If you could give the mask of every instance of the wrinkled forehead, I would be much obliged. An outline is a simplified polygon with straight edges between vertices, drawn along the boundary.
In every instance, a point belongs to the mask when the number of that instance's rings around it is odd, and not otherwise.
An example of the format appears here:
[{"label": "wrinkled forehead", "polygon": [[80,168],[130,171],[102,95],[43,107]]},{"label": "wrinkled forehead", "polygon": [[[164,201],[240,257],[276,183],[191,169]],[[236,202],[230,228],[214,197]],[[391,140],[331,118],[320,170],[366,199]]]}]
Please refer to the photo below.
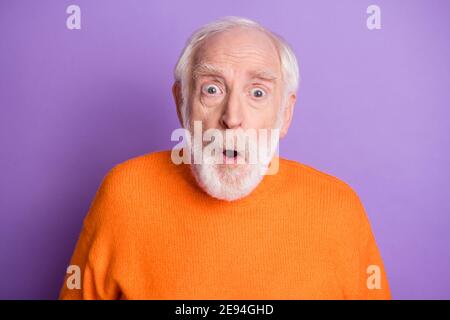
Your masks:
[{"label": "wrinkled forehead", "polygon": [[272,74],[277,77],[281,77],[281,67],[279,55],[277,48],[272,38],[265,32],[258,30],[246,28],[234,28],[234,29],[219,33],[211,36],[200,45],[195,52],[193,60],[193,71],[199,66],[207,65],[223,72],[242,72],[251,71]]}]

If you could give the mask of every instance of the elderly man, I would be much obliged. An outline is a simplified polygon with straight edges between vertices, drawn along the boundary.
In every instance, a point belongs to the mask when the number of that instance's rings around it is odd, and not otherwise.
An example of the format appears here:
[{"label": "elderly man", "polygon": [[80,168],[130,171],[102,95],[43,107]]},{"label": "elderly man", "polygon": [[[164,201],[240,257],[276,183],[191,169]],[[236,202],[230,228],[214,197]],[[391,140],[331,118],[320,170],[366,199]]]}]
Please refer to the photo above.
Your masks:
[{"label": "elderly man", "polygon": [[[176,66],[173,90],[179,120],[189,136],[195,135],[196,124],[202,134],[212,129],[220,133],[213,139],[202,139],[197,148],[189,138],[186,148],[146,154],[117,165],[105,177],[97,193],[86,218],[60,294],[63,299],[390,299],[390,292],[382,261],[363,206],[355,192],[341,180],[303,164],[278,157],[276,153],[277,141],[266,146],[269,161],[249,162],[252,150],[265,149],[250,139],[236,148],[237,134],[218,145],[210,155],[201,151],[200,161],[192,161],[199,146],[203,149],[220,138],[221,133],[234,133],[249,129],[274,130],[282,137],[286,135],[292,118],[299,78],[296,58],[288,44],[278,36],[249,19],[228,17],[205,25],[191,36]],[[258,131],[256,142],[264,140]],[[180,158],[190,160],[179,163]],[[275,161],[277,166],[269,172]]]}]

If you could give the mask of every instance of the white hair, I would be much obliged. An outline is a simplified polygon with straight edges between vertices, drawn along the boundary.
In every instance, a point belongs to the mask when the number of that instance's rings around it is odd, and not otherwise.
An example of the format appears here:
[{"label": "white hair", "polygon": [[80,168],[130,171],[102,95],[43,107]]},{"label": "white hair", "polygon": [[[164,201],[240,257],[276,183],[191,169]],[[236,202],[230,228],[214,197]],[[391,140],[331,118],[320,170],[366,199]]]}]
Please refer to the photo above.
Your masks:
[{"label": "white hair", "polygon": [[188,105],[192,72],[191,67],[192,61],[196,48],[212,35],[224,32],[237,27],[254,29],[262,31],[272,39],[277,48],[280,60],[284,84],[284,89],[283,102],[289,93],[296,92],[298,87],[300,78],[299,73],[299,69],[296,57],[289,44],[280,36],[264,28],[263,26],[252,20],[240,17],[228,16],[211,22],[203,26],[194,32],[188,40],[179,58],[174,71],[175,81],[179,82],[181,86],[181,97],[182,101],[181,112],[183,124],[185,128],[189,128],[189,111]]}]

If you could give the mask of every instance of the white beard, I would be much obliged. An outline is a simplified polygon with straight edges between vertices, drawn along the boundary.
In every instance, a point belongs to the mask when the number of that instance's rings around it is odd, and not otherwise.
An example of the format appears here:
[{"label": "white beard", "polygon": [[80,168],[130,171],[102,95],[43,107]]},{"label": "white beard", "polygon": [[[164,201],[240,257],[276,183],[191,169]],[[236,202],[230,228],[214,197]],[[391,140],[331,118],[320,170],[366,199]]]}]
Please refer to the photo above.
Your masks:
[{"label": "white beard", "polygon": [[225,164],[192,164],[191,167],[193,174],[201,188],[211,196],[223,200],[232,201],[246,196],[254,190],[261,181],[264,175],[260,171],[260,165],[256,164],[240,164],[233,168],[232,168]]},{"label": "white beard", "polygon": [[[192,163],[191,168],[192,173],[200,187],[208,194],[213,197],[222,200],[233,201],[244,197],[248,195],[259,185],[268,169],[268,166],[259,161],[253,163],[231,164],[212,162],[218,158],[204,152],[202,163],[198,164]],[[264,149],[265,154],[270,154],[270,159],[272,158],[278,146],[278,142],[276,145],[272,146],[270,152]],[[191,148],[191,155],[194,151],[194,148]],[[248,161],[248,152],[246,158]],[[223,156],[221,154],[217,156]]]}]

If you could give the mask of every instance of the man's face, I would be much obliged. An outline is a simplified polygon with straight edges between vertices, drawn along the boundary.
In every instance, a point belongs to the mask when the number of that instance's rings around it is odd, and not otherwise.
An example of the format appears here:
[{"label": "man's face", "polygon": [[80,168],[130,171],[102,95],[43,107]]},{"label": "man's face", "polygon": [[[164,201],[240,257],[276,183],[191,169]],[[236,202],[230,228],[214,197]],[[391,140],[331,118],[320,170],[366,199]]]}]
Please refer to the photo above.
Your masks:
[{"label": "man's face", "polygon": [[[280,136],[284,135],[283,128],[288,123],[280,121],[283,100],[284,86],[278,50],[270,37],[261,31],[241,28],[236,28],[225,32],[211,36],[196,50],[192,65],[192,79],[188,104],[191,130],[195,121],[202,123],[202,130],[217,129],[222,132],[229,131],[233,132],[255,130],[259,141],[259,131],[266,128],[269,137],[271,128],[281,129]],[[231,149],[224,140],[223,154],[217,154],[213,157],[203,154],[204,158],[214,159],[212,163],[192,164],[193,173],[198,183],[208,194],[219,199],[236,200],[249,194],[261,182],[267,164],[249,162],[249,149],[273,155],[279,143],[261,148],[260,142],[245,146],[245,150]],[[219,164],[216,157],[222,157]],[[204,147],[211,142],[204,142]]]},{"label": "man's face", "polygon": [[190,106],[191,122],[198,120],[202,121],[204,131],[211,128],[222,129],[269,129],[274,127],[281,104],[283,86],[281,68],[278,53],[274,43],[265,33],[256,30],[238,28],[211,37],[197,49],[193,62],[192,81],[190,99]]}]

